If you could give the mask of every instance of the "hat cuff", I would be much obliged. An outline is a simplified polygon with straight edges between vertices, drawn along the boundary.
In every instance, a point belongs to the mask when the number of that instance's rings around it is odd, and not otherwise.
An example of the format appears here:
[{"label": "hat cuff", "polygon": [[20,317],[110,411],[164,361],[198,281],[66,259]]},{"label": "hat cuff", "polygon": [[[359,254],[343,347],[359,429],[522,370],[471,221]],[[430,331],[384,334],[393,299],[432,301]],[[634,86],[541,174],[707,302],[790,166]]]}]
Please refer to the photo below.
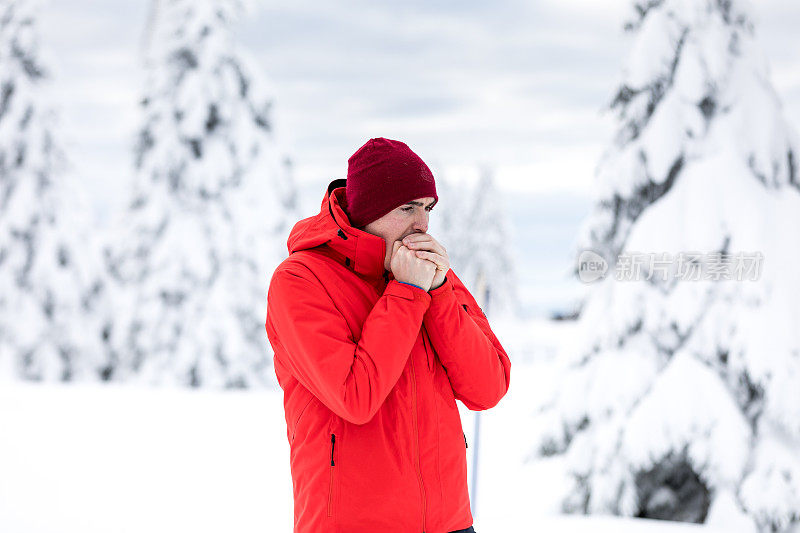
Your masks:
[{"label": "hat cuff", "polygon": [[429,196],[434,198],[434,204],[438,202],[438,196],[435,191],[421,191],[424,193],[421,196],[419,191],[414,191],[414,194],[408,195],[405,197],[399,197],[403,200],[390,207],[377,207],[370,211],[361,211],[358,213],[362,216],[358,219],[351,218],[351,224],[355,227],[362,227],[384,216],[393,210],[418,198]]}]

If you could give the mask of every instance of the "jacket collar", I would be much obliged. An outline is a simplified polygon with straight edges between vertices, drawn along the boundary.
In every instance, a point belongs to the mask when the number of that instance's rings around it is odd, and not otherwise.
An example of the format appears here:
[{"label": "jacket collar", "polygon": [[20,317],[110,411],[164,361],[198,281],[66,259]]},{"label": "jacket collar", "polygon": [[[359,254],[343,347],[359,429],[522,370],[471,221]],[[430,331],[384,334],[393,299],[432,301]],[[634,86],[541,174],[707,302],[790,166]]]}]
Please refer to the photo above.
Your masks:
[{"label": "jacket collar", "polygon": [[382,275],[386,278],[384,264],[386,249],[385,241],[380,237],[371,234],[352,226],[344,208],[346,204],[345,191],[346,179],[336,179],[329,184],[318,214],[297,222],[290,233],[287,243],[289,253],[321,247],[337,260],[360,275],[376,279]]}]

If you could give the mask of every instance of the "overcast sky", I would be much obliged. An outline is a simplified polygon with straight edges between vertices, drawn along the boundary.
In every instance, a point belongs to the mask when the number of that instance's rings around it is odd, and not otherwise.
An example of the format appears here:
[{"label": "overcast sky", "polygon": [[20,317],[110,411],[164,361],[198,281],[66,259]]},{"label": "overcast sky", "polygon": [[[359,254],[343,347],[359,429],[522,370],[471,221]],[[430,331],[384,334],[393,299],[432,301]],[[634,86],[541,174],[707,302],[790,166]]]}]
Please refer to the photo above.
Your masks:
[{"label": "overcast sky", "polygon": [[[454,178],[468,176],[478,162],[495,166],[503,189],[542,192],[566,190],[584,194],[599,156],[611,133],[612,117],[601,112],[614,93],[627,42],[621,30],[630,2],[623,0],[579,0],[413,1],[393,2],[358,1],[265,0],[253,2],[252,14],[238,26],[239,41],[254,55],[274,94],[276,137],[295,162],[298,180],[316,182],[345,175],[347,157],[370,137],[383,136],[404,140],[438,171]],[[100,187],[116,185],[121,176],[120,160],[130,159],[142,79],[139,48],[150,2],[125,0],[78,0],[53,2],[43,15],[43,43],[55,80],[65,140],[72,146],[73,163]],[[800,123],[800,1],[762,0],[755,7],[758,34],[773,68],[773,82],[794,125]]]}]

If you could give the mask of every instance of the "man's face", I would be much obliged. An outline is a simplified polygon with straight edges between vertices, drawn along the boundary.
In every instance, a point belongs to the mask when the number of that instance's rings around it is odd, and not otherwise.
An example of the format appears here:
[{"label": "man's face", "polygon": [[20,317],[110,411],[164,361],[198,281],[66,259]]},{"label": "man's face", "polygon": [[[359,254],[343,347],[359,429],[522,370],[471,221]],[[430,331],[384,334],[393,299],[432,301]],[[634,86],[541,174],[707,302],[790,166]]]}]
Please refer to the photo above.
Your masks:
[{"label": "man's face", "polygon": [[384,239],[386,246],[384,266],[389,271],[393,243],[413,233],[426,233],[428,228],[429,213],[435,202],[434,197],[425,197],[413,200],[394,209],[380,218],[366,225],[363,230]]}]

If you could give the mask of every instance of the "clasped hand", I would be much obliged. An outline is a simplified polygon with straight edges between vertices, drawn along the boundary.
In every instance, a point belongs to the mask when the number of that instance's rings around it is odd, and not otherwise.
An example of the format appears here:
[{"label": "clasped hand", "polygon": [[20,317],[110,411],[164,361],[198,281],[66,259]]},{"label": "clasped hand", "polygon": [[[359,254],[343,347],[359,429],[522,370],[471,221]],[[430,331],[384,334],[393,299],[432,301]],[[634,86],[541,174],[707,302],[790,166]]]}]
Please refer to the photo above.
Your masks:
[{"label": "clasped hand", "polygon": [[426,291],[438,288],[443,284],[446,274],[450,267],[449,258],[445,248],[428,233],[415,233],[405,237],[402,241],[394,241],[390,266],[396,280],[419,286]]}]

